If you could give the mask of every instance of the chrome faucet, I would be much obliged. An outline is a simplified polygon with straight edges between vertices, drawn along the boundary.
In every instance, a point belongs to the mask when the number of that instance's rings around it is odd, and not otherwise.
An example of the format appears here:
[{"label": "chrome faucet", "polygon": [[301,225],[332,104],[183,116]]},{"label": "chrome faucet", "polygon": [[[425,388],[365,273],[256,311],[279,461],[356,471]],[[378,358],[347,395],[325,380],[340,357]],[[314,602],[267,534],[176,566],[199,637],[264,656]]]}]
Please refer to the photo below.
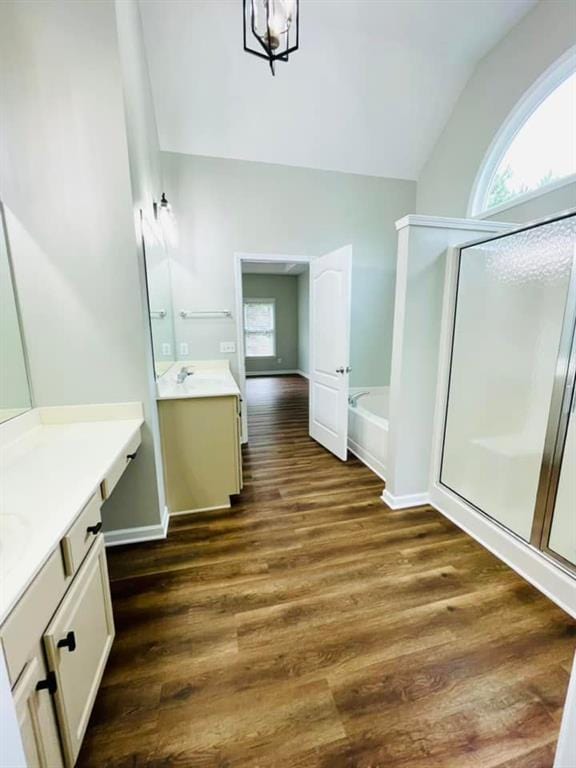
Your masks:
[{"label": "chrome faucet", "polygon": [[192,376],[193,375],[193,371],[188,370],[187,366],[183,366],[180,370],[178,374],[176,380],[178,384],[182,383],[186,380],[188,376]]},{"label": "chrome faucet", "polygon": [[369,391],[364,391],[356,393],[349,395],[348,399],[348,403],[353,407],[357,407],[357,402],[360,397],[370,394]]}]

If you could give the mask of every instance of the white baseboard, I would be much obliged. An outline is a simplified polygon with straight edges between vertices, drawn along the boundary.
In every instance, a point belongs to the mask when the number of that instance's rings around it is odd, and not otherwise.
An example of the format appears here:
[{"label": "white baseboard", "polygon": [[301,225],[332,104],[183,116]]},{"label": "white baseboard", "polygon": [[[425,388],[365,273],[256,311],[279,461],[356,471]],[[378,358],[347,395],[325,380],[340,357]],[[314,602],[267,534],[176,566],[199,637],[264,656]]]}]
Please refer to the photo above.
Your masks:
[{"label": "white baseboard", "polygon": [[385,489],[381,496],[382,500],[393,510],[401,509],[422,506],[430,503],[429,493],[402,495],[404,496],[394,496]]},{"label": "white baseboard", "polygon": [[165,507],[163,513],[161,522],[159,524],[108,531],[104,533],[104,538],[106,547],[111,547],[142,542],[165,539],[167,535],[169,519],[168,509]]},{"label": "white baseboard", "polygon": [[287,370],[281,370],[278,369],[274,370],[267,370],[246,372],[247,377],[263,376],[282,375],[292,375],[300,373],[299,371],[294,369]]},{"label": "white baseboard", "polygon": [[385,482],[386,480],[385,476],[386,468],[384,464],[383,464],[370,453],[363,448],[350,437],[348,439],[348,450],[359,459],[372,471]]},{"label": "white baseboard", "polygon": [[227,504],[221,505],[180,511],[176,512],[170,512],[170,517],[176,517],[186,515],[197,514],[197,513],[229,509],[231,506],[230,502]]},{"label": "white baseboard", "polygon": [[302,377],[308,380],[309,380],[310,377],[309,374],[301,370],[297,370],[296,373]]},{"label": "white baseboard", "polygon": [[555,564],[538,550],[515,536],[468,505],[446,489],[436,484],[431,488],[430,503],[440,512],[510,567],[573,617],[576,618],[576,580]]}]

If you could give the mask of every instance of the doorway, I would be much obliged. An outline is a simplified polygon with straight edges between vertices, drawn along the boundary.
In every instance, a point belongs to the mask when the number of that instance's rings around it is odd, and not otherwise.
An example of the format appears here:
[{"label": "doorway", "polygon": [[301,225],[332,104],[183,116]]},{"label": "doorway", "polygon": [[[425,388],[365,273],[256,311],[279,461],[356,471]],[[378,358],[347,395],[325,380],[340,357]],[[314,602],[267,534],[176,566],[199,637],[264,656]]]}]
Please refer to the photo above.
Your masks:
[{"label": "doorway", "polygon": [[[345,247],[318,257],[253,254],[235,254],[235,279],[239,383],[243,398],[247,404],[247,380],[254,377],[299,374],[310,381],[309,435],[343,461],[347,459],[350,324],[352,246]],[[243,407],[242,420],[243,443],[249,441],[247,409]]]}]

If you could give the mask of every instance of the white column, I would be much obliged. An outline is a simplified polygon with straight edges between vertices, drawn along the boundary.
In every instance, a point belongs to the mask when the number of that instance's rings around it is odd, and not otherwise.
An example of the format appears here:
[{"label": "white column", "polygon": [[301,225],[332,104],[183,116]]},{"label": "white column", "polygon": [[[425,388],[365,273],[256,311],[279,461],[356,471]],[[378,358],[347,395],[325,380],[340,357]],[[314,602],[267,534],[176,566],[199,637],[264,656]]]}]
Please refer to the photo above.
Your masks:
[{"label": "white column", "polygon": [[428,503],[433,430],[446,253],[447,248],[509,229],[513,225],[490,221],[409,215],[395,223],[398,233],[398,246],[390,393],[388,465],[386,487],[381,497],[393,509]]}]

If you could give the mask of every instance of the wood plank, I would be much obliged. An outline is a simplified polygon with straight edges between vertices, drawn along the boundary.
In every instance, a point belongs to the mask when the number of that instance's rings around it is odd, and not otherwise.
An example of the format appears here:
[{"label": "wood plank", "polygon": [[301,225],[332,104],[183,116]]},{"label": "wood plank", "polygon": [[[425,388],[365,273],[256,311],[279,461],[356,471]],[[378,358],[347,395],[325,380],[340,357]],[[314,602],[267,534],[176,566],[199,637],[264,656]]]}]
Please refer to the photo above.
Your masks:
[{"label": "wood plank", "polygon": [[307,436],[308,384],[298,376],[250,379],[247,386],[250,445],[243,450],[245,489],[230,509],[172,518],[168,540],[110,550],[109,559],[118,634],[77,766],[87,767],[209,768],[547,768],[551,765],[576,637],[576,623],[502,563],[430,507],[391,511],[379,499],[383,482],[354,457],[342,464]]}]

